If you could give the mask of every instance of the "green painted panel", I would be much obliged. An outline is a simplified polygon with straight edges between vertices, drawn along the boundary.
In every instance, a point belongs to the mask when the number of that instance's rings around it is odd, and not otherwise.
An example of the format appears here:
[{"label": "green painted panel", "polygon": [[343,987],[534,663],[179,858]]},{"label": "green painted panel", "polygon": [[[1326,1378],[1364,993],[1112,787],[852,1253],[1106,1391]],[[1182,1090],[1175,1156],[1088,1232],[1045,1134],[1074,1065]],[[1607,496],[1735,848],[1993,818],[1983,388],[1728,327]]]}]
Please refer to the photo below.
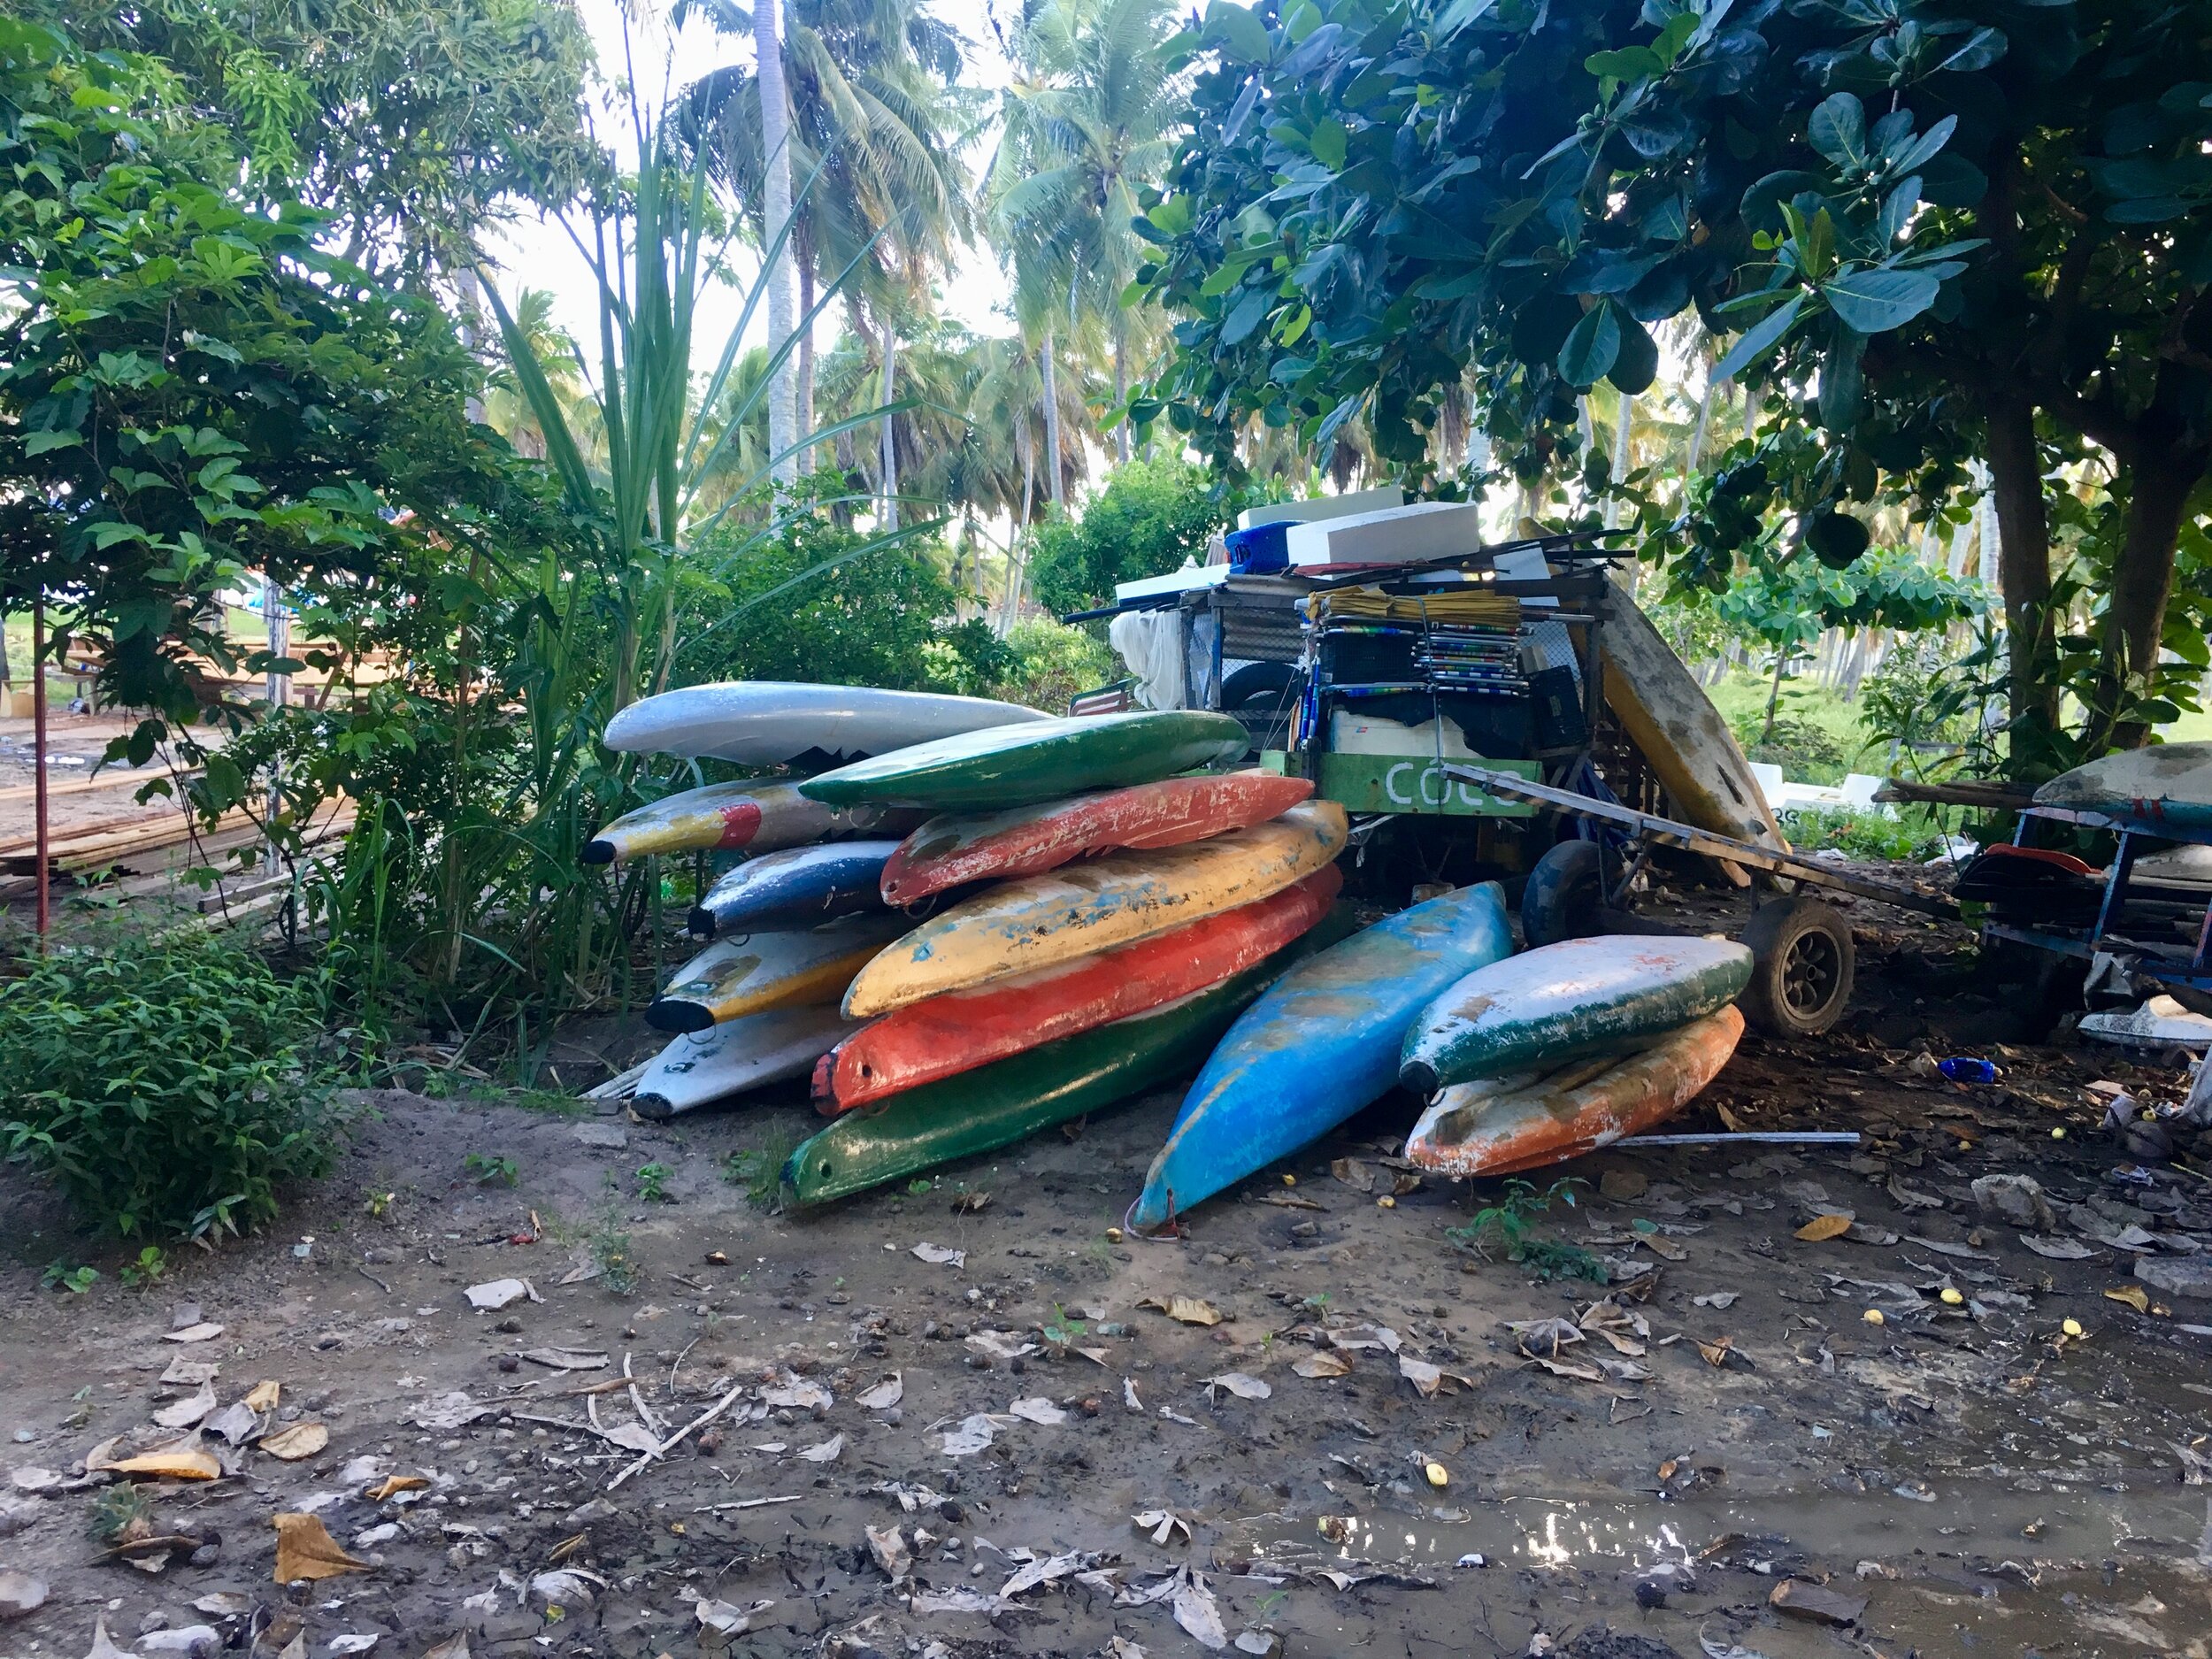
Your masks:
[{"label": "green painted panel", "polygon": [[[1525,818],[1535,816],[1535,806],[1498,800],[1471,785],[1443,777],[1434,757],[1330,753],[1319,756],[1318,795],[1353,811]],[[1534,780],[1541,774],[1538,762],[1509,759],[1486,759],[1475,764]]]}]

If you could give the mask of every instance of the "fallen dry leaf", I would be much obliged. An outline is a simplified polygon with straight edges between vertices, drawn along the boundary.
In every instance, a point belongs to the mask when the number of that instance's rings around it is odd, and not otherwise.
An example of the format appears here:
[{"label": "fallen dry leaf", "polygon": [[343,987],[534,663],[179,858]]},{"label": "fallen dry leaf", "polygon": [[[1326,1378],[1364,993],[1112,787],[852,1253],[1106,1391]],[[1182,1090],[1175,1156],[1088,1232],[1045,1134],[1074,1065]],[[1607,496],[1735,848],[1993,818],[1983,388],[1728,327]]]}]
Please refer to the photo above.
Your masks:
[{"label": "fallen dry leaf", "polygon": [[2106,1298],[2129,1305],[2139,1314],[2148,1314],[2151,1301],[2147,1293],[2138,1286],[2126,1286],[2105,1290],[2103,1294]]},{"label": "fallen dry leaf", "polygon": [[1531,1356],[1531,1362],[1552,1374],[1579,1380],[1600,1382],[1606,1380],[1606,1372],[1595,1365],[1571,1360],[1552,1358],[1540,1356]]},{"label": "fallen dry leaf", "polygon": [[329,1442],[329,1431],[320,1422],[306,1422],[295,1425],[273,1435],[266,1437],[258,1443],[261,1450],[282,1461],[294,1462],[313,1456],[324,1449]]},{"label": "fallen dry leaf", "polygon": [[154,1412],[151,1420],[160,1427],[174,1431],[193,1427],[214,1411],[218,1402],[211,1383],[203,1381],[193,1394]]},{"label": "fallen dry leaf", "polygon": [[1040,1425],[1055,1426],[1066,1422],[1067,1412],[1044,1395],[1015,1400],[1009,1407],[1009,1415]]},{"label": "fallen dry leaf", "polygon": [[265,1379],[257,1384],[244,1397],[242,1403],[250,1409],[257,1413],[265,1412],[276,1409],[280,1398],[280,1386],[277,1381]]},{"label": "fallen dry leaf", "polygon": [[1831,1212],[1819,1215],[1795,1232],[1794,1237],[1801,1241],[1820,1242],[1836,1239],[1848,1231],[1853,1224],[1854,1217],[1844,1213]]},{"label": "fallen dry leaf", "polygon": [[1175,1623],[1202,1646],[1217,1650],[1225,1647],[1228,1640],[1216,1601],[1203,1578],[1186,1567],[1174,1594],[1171,1611]]},{"label": "fallen dry leaf", "polygon": [[970,1193],[957,1195],[949,1206],[954,1214],[972,1214],[979,1212],[988,1206],[992,1201],[992,1194],[986,1193]]},{"label": "fallen dry leaf", "polygon": [[433,1647],[423,1655],[423,1659],[472,1659],[465,1631]]},{"label": "fallen dry leaf", "polygon": [[1333,1178],[1340,1183],[1363,1194],[1372,1193],[1376,1184],[1374,1172],[1358,1160],[1351,1157],[1339,1157],[1332,1162],[1330,1168]]},{"label": "fallen dry leaf", "polygon": [[856,1396],[856,1402],[867,1409],[883,1410],[899,1405],[902,1398],[902,1373],[895,1371]]},{"label": "fallen dry leaf", "polygon": [[940,1246],[925,1241],[916,1245],[910,1253],[918,1259],[931,1264],[950,1265],[956,1269],[964,1266],[965,1251]]},{"label": "fallen dry leaf", "polygon": [[96,1627],[90,1649],[84,1659],[134,1659],[129,1653],[115,1645],[106,1631],[104,1617],[96,1617]]},{"label": "fallen dry leaf", "polygon": [[1448,1371],[1432,1363],[1402,1353],[1397,1356],[1401,1376],[1413,1384],[1423,1398],[1432,1397],[1447,1384],[1473,1387],[1473,1380],[1465,1375]]},{"label": "fallen dry leaf", "polygon": [[841,1453],[844,1444],[844,1435],[839,1433],[822,1442],[799,1450],[794,1455],[800,1460],[818,1463],[828,1463],[836,1461]]},{"label": "fallen dry leaf", "polygon": [[186,1327],[164,1333],[162,1340],[173,1343],[188,1344],[208,1340],[223,1333],[227,1327],[218,1323],[202,1322]]},{"label": "fallen dry leaf", "polygon": [[1732,1338],[1725,1336],[1712,1343],[1697,1340],[1696,1347],[1707,1363],[1716,1368],[1725,1367],[1732,1349]]},{"label": "fallen dry leaf", "polygon": [[1218,1309],[1202,1299],[1178,1295],[1171,1298],[1146,1297],[1138,1303],[1138,1307],[1155,1309],[1182,1323],[1210,1327],[1222,1322],[1224,1316]]},{"label": "fallen dry leaf", "polygon": [[1187,1522],[1171,1510],[1159,1509],[1140,1512],[1132,1517],[1133,1523],[1140,1529],[1148,1532],[1154,1545],[1166,1546],[1179,1530],[1187,1542],[1192,1539],[1192,1530]]},{"label": "fallen dry leaf", "polygon": [[912,1568],[912,1554],[899,1528],[894,1526],[886,1528],[867,1527],[864,1529],[870,1552],[879,1566],[895,1581],[905,1578]]},{"label": "fallen dry leaf", "polygon": [[219,1462],[211,1454],[196,1450],[158,1451],[104,1463],[107,1471],[127,1475],[142,1475],[180,1479],[203,1480],[218,1479],[223,1474]]},{"label": "fallen dry leaf", "polygon": [[431,1483],[428,1479],[419,1476],[390,1475],[365,1490],[364,1495],[369,1502],[380,1503],[399,1493],[429,1488]]},{"label": "fallen dry leaf", "polygon": [[1270,1385],[1246,1373],[1233,1371],[1207,1379],[1204,1385],[1210,1402],[1217,1397],[1217,1390],[1224,1390],[1240,1399],[1265,1400],[1271,1397],[1272,1391]]},{"label": "fallen dry leaf", "polygon": [[1317,1379],[1340,1377],[1349,1374],[1353,1369],[1352,1362],[1336,1349],[1323,1349],[1302,1357],[1293,1364],[1294,1373],[1303,1378]]},{"label": "fallen dry leaf", "polygon": [[273,1579],[285,1585],[302,1579],[319,1579],[371,1570],[369,1564],[350,1555],[336,1544],[319,1518],[309,1514],[285,1511],[273,1517],[278,1538]]}]

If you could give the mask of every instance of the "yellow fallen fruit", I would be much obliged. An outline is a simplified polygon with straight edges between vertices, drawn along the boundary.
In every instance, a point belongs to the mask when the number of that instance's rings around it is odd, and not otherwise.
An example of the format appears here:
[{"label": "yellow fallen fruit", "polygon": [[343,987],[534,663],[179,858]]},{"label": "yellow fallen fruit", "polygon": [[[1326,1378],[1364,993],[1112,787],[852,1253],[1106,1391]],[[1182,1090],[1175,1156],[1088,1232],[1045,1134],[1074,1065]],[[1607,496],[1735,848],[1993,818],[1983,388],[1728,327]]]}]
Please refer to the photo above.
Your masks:
[{"label": "yellow fallen fruit", "polygon": [[1964,1301],[1962,1294],[1955,1287],[1945,1286],[1939,1294],[1939,1300],[1947,1305],[1956,1307],[1962,1304]]},{"label": "yellow fallen fruit", "polygon": [[219,1479],[223,1472],[219,1462],[211,1455],[200,1450],[157,1451],[120,1460],[103,1462],[101,1467],[110,1472],[128,1475],[143,1475],[180,1479],[209,1480]]},{"label": "yellow fallen fruit", "polygon": [[2103,1294],[2105,1298],[2129,1305],[2140,1314],[2148,1314],[2152,1306],[2147,1294],[2139,1286],[2124,1286],[2106,1290]]},{"label": "yellow fallen fruit", "polygon": [[1386,1194],[1377,1198],[1376,1202],[1377,1207],[1386,1210],[1394,1210],[1396,1202],[1394,1196]]},{"label": "yellow fallen fruit", "polygon": [[1867,1309],[1863,1316],[1863,1322],[1878,1327],[1886,1324],[1886,1317],[1879,1309]]},{"label": "yellow fallen fruit", "polygon": [[1284,1173],[1281,1177],[1281,1184],[1286,1187],[1294,1187],[1297,1184],[1297,1179],[1295,1175],[1291,1173]]},{"label": "yellow fallen fruit", "polygon": [[1431,1461],[1425,1464],[1425,1474],[1428,1482],[1432,1487],[1441,1489],[1448,1486],[1449,1478],[1448,1471],[1440,1463]]},{"label": "yellow fallen fruit", "polygon": [[319,1517],[306,1513],[283,1512],[272,1517],[278,1536],[273,1580],[285,1585],[303,1579],[318,1579],[371,1570],[370,1563],[353,1557],[338,1546]]},{"label": "yellow fallen fruit", "polygon": [[2055,1140],[2063,1140],[2066,1136],[2066,1129],[2062,1126],[2056,1126],[2051,1132],[2051,1137]]},{"label": "yellow fallen fruit", "polygon": [[2080,1338],[2085,1334],[2085,1329],[2078,1320],[2070,1317],[2063,1320],[2061,1328],[2063,1334],[2070,1338]]},{"label": "yellow fallen fruit", "polygon": [[1110,1226],[1105,1231],[1105,1240],[1110,1243],[1118,1243],[1123,1241],[1123,1231],[1118,1226]]}]

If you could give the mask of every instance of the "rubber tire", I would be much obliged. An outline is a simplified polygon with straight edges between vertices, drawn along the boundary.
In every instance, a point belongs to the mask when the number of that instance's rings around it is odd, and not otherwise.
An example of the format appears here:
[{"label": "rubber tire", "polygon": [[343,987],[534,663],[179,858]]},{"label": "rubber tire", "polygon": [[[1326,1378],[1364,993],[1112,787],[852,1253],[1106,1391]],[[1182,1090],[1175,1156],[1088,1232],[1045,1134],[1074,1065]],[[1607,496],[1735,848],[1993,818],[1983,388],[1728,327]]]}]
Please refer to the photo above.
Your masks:
[{"label": "rubber tire", "polygon": [[1525,946],[1532,949],[1606,932],[1600,848],[1594,841],[1574,840],[1559,841],[1540,856],[1527,879],[1519,906]]},{"label": "rubber tire", "polygon": [[1294,665],[1270,662],[1245,664],[1227,676],[1220,689],[1219,710],[1240,720],[1250,734],[1247,758],[1255,758],[1271,746],[1286,746],[1302,688],[1302,676]]},{"label": "rubber tire", "polygon": [[[1772,900],[1755,912],[1740,940],[1755,953],[1752,979],[1737,1001],[1748,1023],[1771,1036],[1801,1037],[1820,1034],[1836,1025],[1849,1003],[1855,974],[1855,948],[1850,926],[1832,907],[1807,896]],[[1810,987],[1803,981],[1809,967],[1819,977]],[[1800,978],[1796,987],[1791,983],[1793,968]]]}]

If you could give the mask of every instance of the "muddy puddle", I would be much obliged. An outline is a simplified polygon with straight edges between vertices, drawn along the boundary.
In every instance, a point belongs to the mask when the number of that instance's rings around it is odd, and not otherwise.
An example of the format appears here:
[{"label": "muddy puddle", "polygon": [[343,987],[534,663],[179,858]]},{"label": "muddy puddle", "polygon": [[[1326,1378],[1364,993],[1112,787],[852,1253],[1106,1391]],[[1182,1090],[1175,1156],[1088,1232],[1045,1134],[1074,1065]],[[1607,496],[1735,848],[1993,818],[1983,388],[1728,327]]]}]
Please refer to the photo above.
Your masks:
[{"label": "muddy puddle", "polygon": [[[1732,1645],[1775,1659],[1857,1647],[1879,1655],[1975,1653],[2057,1655],[2205,1654],[2212,1630],[2212,1495],[2203,1489],[2022,1491],[1987,1483],[1942,1484],[1931,1501],[1825,1493],[1763,1497],[1522,1496],[1421,1509],[1416,1513],[1348,1509],[1317,1522],[1256,1517],[1238,1541],[1251,1555],[1250,1573],[1382,1575],[1385,1581],[1428,1580],[1454,1600],[1526,1597],[1556,1617],[1608,1607],[1612,1632],[1640,1632],[1686,1652],[1728,1653]],[[1764,1606],[1772,1585],[1791,1578],[1825,1579],[1830,1590],[1867,1601],[1860,1632],[1852,1638],[1817,1623],[1778,1617]],[[1677,1565],[1689,1569],[1694,1587],[1671,1590],[1663,1607],[1634,1610],[1634,1582],[1666,1577]]]}]

